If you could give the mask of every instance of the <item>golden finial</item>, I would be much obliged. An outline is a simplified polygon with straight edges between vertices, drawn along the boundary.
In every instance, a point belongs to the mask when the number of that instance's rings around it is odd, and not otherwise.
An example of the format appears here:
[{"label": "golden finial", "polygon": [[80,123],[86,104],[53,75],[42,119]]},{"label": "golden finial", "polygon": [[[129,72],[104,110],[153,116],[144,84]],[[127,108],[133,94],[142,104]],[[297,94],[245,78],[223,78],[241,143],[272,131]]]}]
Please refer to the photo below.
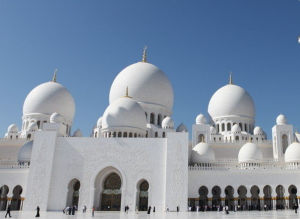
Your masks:
[{"label": "golden finial", "polygon": [[233,84],[232,73],[233,72],[230,72],[229,79],[229,84]]},{"label": "golden finial", "polygon": [[52,80],[52,82],[56,82],[57,74],[58,69],[55,69],[54,74]]},{"label": "golden finial", "polygon": [[129,91],[127,90],[129,90],[127,85],[126,90],[126,92],[124,97],[131,98],[129,95]]},{"label": "golden finial", "polygon": [[142,62],[147,62],[147,46],[145,46],[143,50]]}]

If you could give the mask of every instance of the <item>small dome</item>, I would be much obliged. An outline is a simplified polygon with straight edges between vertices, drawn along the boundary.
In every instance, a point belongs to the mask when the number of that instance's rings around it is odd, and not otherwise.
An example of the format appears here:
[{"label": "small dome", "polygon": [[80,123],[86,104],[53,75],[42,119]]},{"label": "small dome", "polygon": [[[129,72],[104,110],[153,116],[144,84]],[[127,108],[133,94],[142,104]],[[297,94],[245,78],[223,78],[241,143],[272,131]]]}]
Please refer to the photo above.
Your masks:
[{"label": "small dome", "polygon": [[8,133],[18,133],[18,128],[16,124],[12,124],[8,127],[7,132]]},{"label": "small dome", "polygon": [[129,87],[129,95],[134,98],[137,102],[142,103],[153,104],[163,106],[169,111],[172,112],[173,102],[174,97],[172,85],[171,84],[164,72],[154,65],[146,62],[140,62],[130,65],[121,71],[116,77],[113,82],[111,86],[109,97],[109,103],[111,104],[119,98],[124,96],[125,87]]},{"label": "small dome", "polygon": [[168,116],[167,117],[163,119],[162,124],[162,128],[165,129],[173,129],[174,127],[174,122],[172,118]]},{"label": "small dome", "polygon": [[217,134],[217,131],[215,127],[211,126],[210,127],[210,133],[213,134]]},{"label": "small dome", "polygon": [[73,134],[72,138],[73,137],[83,137],[83,135],[80,129],[77,129]]},{"label": "small dome", "polygon": [[38,130],[38,126],[36,122],[31,122],[28,127],[27,130],[27,131],[32,132],[34,132]]},{"label": "small dome", "polygon": [[176,132],[188,132],[187,128],[186,127],[182,122],[178,127],[177,126]]},{"label": "small dome", "polygon": [[75,103],[73,98],[67,89],[59,83],[50,81],[42,84],[34,88],[27,96],[24,102],[23,109],[23,115],[27,115],[39,113],[49,115],[49,117],[52,113],[57,112],[69,121],[72,121],[75,113]]},{"label": "small dome", "polygon": [[102,116],[98,118],[100,119],[97,120],[97,128],[101,129],[102,127]]},{"label": "small dome", "polygon": [[243,88],[239,86],[233,84],[229,84],[222,87],[215,92],[210,100],[208,108],[209,115],[210,115],[212,119],[227,116],[238,116],[250,118],[254,119],[255,115],[255,108],[254,103],[252,98],[247,91]]},{"label": "small dome", "polygon": [[207,122],[207,121],[204,115],[203,114],[199,114],[196,118],[196,124],[206,124]]},{"label": "small dome", "polygon": [[264,135],[264,132],[262,128],[258,126],[257,125],[254,129],[253,134],[256,135]]},{"label": "small dome", "polygon": [[239,125],[237,124],[235,124],[232,126],[231,133],[241,133],[241,129]]},{"label": "small dome", "polygon": [[244,144],[239,151],[238,156],[238,160],[240,163],[251,162],[249,163],[257,162],[261,161],[263,158],[262,153],[259,147],[255,144],[251,142],[247,142],[249,143]]},{"label": "small dome", "polygon": [[300,162],[300,143],[296,142],[295,142],[291,144],[287,147],[285,154],[285,162]]},{"label": "small dome", "polygon": [[276,121],[277,125],[286,125],[287,124],[287,120],[285,116],[286,115],[281,114],[277,116],[279,117],[276,118]]},{"label": "small dome", "polygon": [[108,106],[103,115],[102,122],[102,129],[115,128],[136,128],[141,130],[146,131],[147,123],[145,113],[143,109],[140,105],[140,104],[131,98],[127,97],[123,97],[118,99]]},{"label": "small dome", "polygon": [[63,123],[64,121],[64,117],[58,113],[56,112],[52,114],[51,113],[50,119],[50,123]]},{"label": "small dome", "polygon": [[204,163],[211,162],[215,160],[215,155],[214,151],[210,146],[209,144],[201,142],[202,143],[198,143],[192,150],[192,162],[195,163]]},{"label": "small dome", "polygon": [[32,149],[33,145],[33,141],[28,141],[30,142],[26,142],[19,150],[18,155],[18,161],[21,162],[30,162],[31,158]]}]

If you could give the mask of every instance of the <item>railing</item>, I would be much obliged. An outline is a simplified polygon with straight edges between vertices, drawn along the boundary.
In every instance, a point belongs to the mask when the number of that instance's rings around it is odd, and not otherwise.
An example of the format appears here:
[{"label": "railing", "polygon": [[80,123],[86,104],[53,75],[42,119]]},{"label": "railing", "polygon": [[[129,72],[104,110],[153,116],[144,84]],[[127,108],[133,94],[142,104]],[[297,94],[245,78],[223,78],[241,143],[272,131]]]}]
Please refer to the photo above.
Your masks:
[{"label": "railing", "polygon": [[20,163],[16,161],[12,161],[8,160],[7,161],[3,160],[0,160],[0,169],[25,169],[29,168],[30,164],[29,166],[29,163]]},{"label": "railing", "polygon": [[[291,168],[291,166],[286,163],[278,161],[270,160],[265,160],[260,162],[254,163],[239,163],[238,160],[220,160],[216,161],[207,163],[201,163],[190,165],[189,166],[189,170],[192,171],[204,170],[208,171],[215,170],[251,170],[281,170],[295,170],[299,168],[297,167]],[[299,169],[300,171],[300,166]]]}]

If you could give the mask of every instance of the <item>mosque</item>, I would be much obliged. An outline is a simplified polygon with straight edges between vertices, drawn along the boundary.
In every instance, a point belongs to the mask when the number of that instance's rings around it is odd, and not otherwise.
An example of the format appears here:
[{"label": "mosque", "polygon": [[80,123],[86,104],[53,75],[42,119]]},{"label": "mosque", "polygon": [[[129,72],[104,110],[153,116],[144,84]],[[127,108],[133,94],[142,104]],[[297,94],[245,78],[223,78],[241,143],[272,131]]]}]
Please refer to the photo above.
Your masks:
[{"label": "mosque", "polygon": [[152,205],[158,212],[179,210],[215,210],[220,206],[227,206],[232,210],[236,206],[245,210],[258,210],[265,206],[269,209],[278,209],[291,208],[298,202],[297,189],[300,185],[300,135],[294,132],[293,125],[289,124],[285,116],[281,114],[277,117],[272,128],[272,137],[268,139],[263,129],[255,124],[255,107],[253,99],[245,89],[233,83],[231,76],[228,84],[218,89],[211,98],[208,105],[208,119],[202,113],[196,116],[190,139],[187,129],[183,123],[175,127],[172,115],[174,95],[172,86],[165,73],[154,65],[148,62],[145,49],[142,60],[125,68],[117,75],[112,84],[109,95],[109,105],[99,119],[88,137],[84,137],[79,129],[72,132],[72,124],[75,114],[75,102],[69,91],[56,80],[56,72],[52,80],[41,84],[31,90],[25,99],[23,107],[22,125],[20,129],[14,124],[10,125],[0,143],[0,210],[5,210],[9,204],[13,210],[34,210],[37,206],[46,211],[59,211],[69,206],[94,208],[99,211],[120,211],[129,205],[129,211],[143,211]]}]

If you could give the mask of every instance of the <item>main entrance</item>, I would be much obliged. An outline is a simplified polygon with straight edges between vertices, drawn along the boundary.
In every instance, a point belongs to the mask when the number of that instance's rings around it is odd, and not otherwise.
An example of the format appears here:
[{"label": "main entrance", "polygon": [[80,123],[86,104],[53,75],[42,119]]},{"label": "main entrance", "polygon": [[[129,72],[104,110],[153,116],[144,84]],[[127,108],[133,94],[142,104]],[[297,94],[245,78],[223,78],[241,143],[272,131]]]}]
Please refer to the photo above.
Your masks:
[{"label": "main entrance", "polygon": [[104,211],[120,211],[121,203],[121,180],[118,174],[114,173],[109,174],[104,181],[103,187],[103,191],[101,194],[101,210]]}]

